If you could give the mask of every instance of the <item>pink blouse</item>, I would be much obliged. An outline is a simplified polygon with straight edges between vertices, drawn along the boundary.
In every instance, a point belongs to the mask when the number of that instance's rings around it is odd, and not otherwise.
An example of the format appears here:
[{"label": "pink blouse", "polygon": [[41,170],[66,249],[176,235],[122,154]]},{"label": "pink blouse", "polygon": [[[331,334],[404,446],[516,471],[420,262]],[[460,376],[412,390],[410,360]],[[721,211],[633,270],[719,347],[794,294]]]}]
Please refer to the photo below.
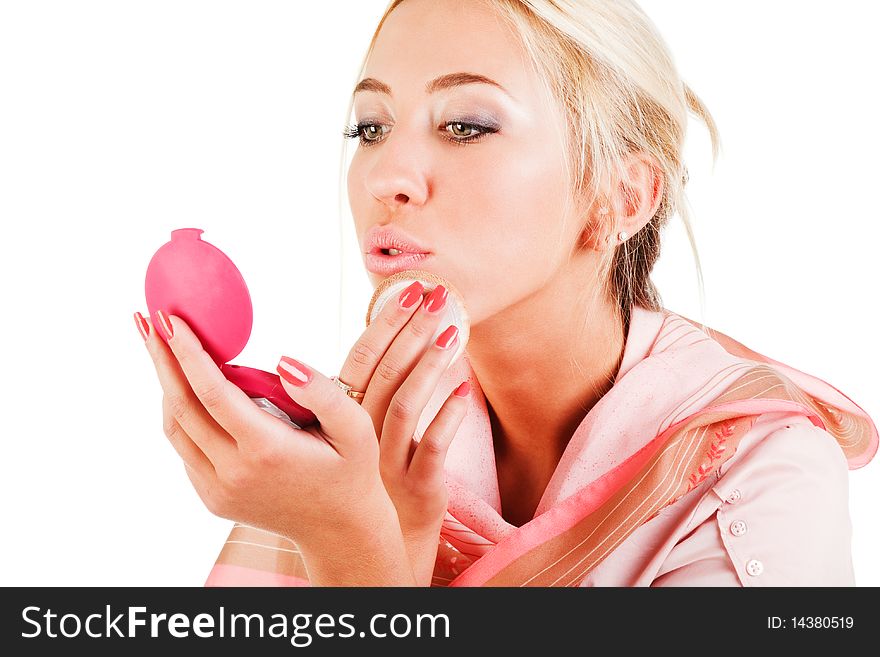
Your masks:
[{"label": "pink blouse", "polygon": [[848,469],[846,459],[835,439],[800,414],[768,413],[760,417],[733,457],[722,466],[719,475],[711,477],[640,527],[588,575],[581,586],[855,586],[851,549],[852,529],[848,505]]}]

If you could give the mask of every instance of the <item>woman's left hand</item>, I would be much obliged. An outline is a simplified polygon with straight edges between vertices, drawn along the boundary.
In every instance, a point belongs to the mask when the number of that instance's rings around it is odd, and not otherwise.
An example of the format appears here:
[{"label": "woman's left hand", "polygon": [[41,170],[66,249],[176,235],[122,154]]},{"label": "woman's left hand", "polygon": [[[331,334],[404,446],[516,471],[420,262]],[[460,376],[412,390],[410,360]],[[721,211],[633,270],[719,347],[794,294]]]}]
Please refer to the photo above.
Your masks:
[{"label": "woman's left hand", "polygon": [[298,430],[258,407],[242,390],[227,380],[185,321],[178,317],[165,315],[173,333],[167,344],[151,329],[146,342],[164,392],[163,405],[164,431],[185,464],[189,478],[206,507],[216,515],[286,536],[295,541],[303,552],[321,553],[330,544],[345,550],[347,546],[375,544],[377,535],[401,535],[393,504],[384,487],[379,470],[379,447],[370,415],[331,380],[314,371],[310,383],[298,390],[297,399],[317,416],[320,426]]}]

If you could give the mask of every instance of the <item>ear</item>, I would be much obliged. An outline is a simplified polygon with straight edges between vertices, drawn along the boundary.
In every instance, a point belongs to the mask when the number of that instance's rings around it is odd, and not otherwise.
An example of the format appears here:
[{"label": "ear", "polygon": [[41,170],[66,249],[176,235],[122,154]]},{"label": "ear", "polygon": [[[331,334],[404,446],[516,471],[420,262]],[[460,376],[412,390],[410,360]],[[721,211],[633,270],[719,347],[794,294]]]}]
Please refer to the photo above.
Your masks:
[{"label": "ear", "polygon": [[620,231],[625,231],[630,238],[643,228],[655,215],[661,203],[665,184],[662,168],[656,157],[640,150],[627,156],[626,167],[627,178],[618,185],[614,199],[614,224],[611,228],[615,240]]},{"label": "ear", "polygon": [[658,159],[654,156],[641,151],[628,154],[625,163],[626,178],[620,180],[615,179],[612,185],[589,211],[589,219],[582,238],[582,244],[598,251],[603,251],[621,244],[618,236],[621,231],[626,231],[628,240],[645,226],[655,215],[661,203],[665,184],[663,172]]}]

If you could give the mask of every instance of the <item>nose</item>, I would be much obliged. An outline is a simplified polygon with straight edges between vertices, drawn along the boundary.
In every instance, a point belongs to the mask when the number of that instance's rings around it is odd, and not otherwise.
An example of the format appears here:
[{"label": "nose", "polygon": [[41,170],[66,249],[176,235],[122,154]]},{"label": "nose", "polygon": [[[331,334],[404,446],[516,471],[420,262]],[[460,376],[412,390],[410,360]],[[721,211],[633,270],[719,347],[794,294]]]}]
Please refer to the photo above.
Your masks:
[{"label": "nose", "polygon": [[375,155],[364,181],[367,189],[374,198],[393,209],[412,204],[421,205],[425,203],[428,195],[427,154],[417,145],[415,136],[404,134],[402,130],[396,130],[384,138],[384,143],[374,146],[379,151]]}]

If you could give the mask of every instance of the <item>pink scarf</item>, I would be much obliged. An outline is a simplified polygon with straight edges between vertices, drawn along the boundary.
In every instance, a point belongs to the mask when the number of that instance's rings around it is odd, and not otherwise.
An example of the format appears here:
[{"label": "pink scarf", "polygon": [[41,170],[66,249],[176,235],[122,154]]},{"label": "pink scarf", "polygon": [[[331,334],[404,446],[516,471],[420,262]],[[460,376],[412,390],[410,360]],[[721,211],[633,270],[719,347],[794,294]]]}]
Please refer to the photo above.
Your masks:
[{"label": "pink scarf", "polygon": [[[878,431],[868,414],[830,384],[752,351],[725,335],[666,310],[656,312],[634,306],[623,359],[614,386],[592,408],[575,431],[539,503],[533,519],[519,528],[502,519],[493,443],[485,399],[466,354],[446,372],[422,416],[418,430],[421,435],[454,387],[467,376],[471,384],[470,407],[447,454],[446,469],[450,503],[443,524],[432,586],[577,586],[589,572],[640,526],[699,484],[729,459],[760,414],[778,411],[799,412],[836,439],[852,470],[864,466],[878,450]],[[236,524],[206,585],[308,585],[306,571],[292,541]]]}]

